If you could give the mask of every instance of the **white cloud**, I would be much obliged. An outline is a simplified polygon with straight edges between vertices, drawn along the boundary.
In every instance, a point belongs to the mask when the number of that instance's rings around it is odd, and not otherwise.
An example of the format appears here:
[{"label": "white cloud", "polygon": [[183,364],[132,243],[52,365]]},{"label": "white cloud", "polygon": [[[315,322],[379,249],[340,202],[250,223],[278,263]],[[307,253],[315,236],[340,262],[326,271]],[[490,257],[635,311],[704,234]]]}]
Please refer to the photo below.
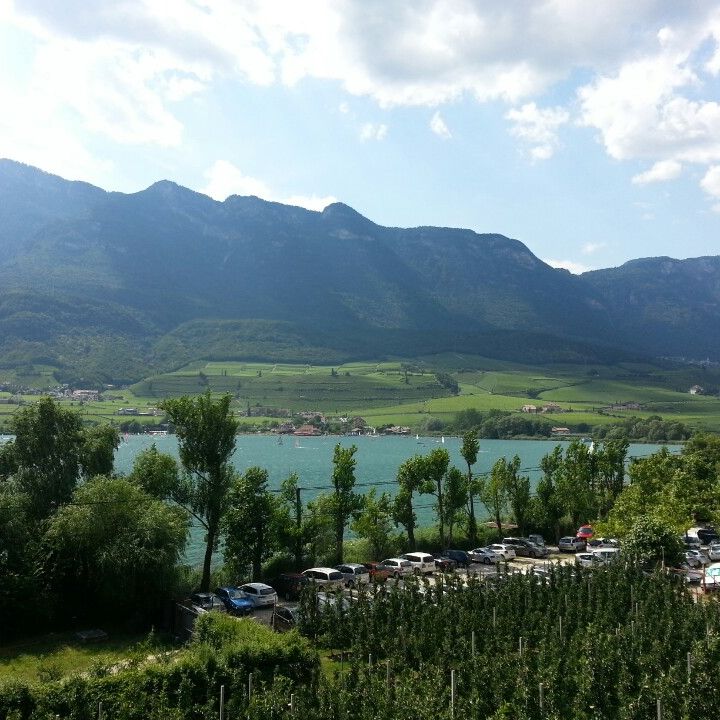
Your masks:
[{"label": "white cloud", "polygon": [[573,274],[581,274],[593,269],[580,263],[569,260],[544,259],[543,262],[555,268],[567,270]]},{"label": "white cloud", "polygon": [[645,184],[657,182],[663,182],[677,178],[681,174],[682,166],[680,162],[673,160],[665,160],[654,163],[653,166],[646,171],[636,175],[632,179],[633,184]]},{"label": "white cloud", "polygon": [[368,122],[362,125],[360,132],[360,139],[363,141],[374,140],[381,141],[385,139],[387,135],[388,129],[387,125],[379,123],[377,124]]},{"label": "white cloud", "polygon": [[349,109],[349,104],[344,101],[339,104],[338,109],[340,113],[345,114],[349,113],[350,107]]},{"label": "white cloud", "polygon": [[720,198],[720,165],[714,165],[708,169],[700,183],[703,190],[709,195],[714,198]]},{"label": "white cloud", "polygon": [[607,243],[603,242],[599,242],[595,243],[591,242],[587,242],[582,248],[582,252],[585,254],[592,254],[606,247]]},{"label": "white cloud", "polygon": [[510,133],[530,146],[530,153],[532,158],[538,160],[545,160],[551,158],[558,143],[557,132],[558,128],[569,121],[570,117],[568,112],[562,108],[539,108],[533,101],[524,105],[518,109],[512,109],[504,116],[513,123]]},{"label": "white cloud", "polygon": [[444,139],[448,139],[452,138],[452,135],[444,120],[438,111],[436,111],[431,118],[429,126],[433,133]]},{"label": "white cloud", "polygon": [[256,196],[266,200],[303,207],[310,210],[321,211],[330,204],[338,201],[334,196],[300,195],[292,195],[288,197],[283,197],[275,193],[264,181],[244,174],[238,167],[226,160],[217,160],[204,174],[208,183],[198,191],[222,202],[231,195]]}]

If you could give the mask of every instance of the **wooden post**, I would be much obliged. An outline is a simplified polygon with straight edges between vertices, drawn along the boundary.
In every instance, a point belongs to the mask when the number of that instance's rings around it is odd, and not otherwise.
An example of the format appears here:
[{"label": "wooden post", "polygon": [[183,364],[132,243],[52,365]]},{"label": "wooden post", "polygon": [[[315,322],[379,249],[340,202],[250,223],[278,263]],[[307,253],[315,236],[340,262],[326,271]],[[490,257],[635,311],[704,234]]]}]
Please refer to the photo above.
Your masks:
[{"label": "wooden post", "polygon": [[295,695],[294,693],[290,695],[290,711],[293,716],[295,713]]},{"label": "wooden post", "polygon": [[523,639],[521,635],[519,638],[519,653],[521,657],[523,653]]},{"label": "wooden post", "polygon": [[103,706],[102,701],[99,701],[98,706],[98,720],[102,720],[103,712]]},{"label": "wooden post", "polygon": [[224,720],[224,715],[225,693],[225,686],[221,684],[220,691],[219,717],[220,720]]},{"label": "wooden post", "polygon": [[662,704],[661,699],[658,698],[656,702],[657,714],[657,720],[662,720],[662,714],[663,716],[662,708]]},{"label": "wooden post", "polygon": [[493,627],[495,630],[496,626],[496,607],[493,607]]},{"label": "wooden post", "polygon": [[541,681],[541,683],[539,683],[539,703],[540,713],[542,717],[544,710],[544,685]]},{"label": "wooden post", "polygon": [[371,653],[370,653],[368,657],[368,663],[369,667],[372,667],[373,661],[373,657]]},{"label": "wooden post", "polygon": [[456,686],[455,671],[453,668],[451,671],[451,714],[454,718],[454,711],[456,691]]},{"label": "wooden post", "polygon": [[473,629],[471,636],[471,653],[474,658],[476,651],[476,646],[475,642],[476,638],[475,632]]},{"label": "wooden post", "polygon": [[250,701],[252,696],[253,684],[253,673],[251,672],[248,677],[248,704]]},{"label": "wooden post", "polygon": [[389,659],[387,660],[386,661],[386,686],[389,687],[390,685],[390,663]]},{"label": "wooden post", "polygon": [[563,639],[563,626],[562,617],[560,614],[559,619],[559,636],[561,643]]}]

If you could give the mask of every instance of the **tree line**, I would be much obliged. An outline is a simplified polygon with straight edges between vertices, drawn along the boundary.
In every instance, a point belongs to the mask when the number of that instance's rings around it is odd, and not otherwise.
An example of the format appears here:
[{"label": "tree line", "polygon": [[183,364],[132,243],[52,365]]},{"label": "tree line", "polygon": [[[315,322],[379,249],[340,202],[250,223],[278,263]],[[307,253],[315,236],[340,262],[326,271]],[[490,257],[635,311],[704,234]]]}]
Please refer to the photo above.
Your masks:
[{"label": "tree line", "polygon": [[[652,515],[659,526],[676,534],[696,521],[720,516],[720,439],[699,435],[677,456],[665,451],[629,464],[626,484],[627,440],[608,440],[593,449],[578,440],[550,452],[540,462],[542,474],[534,492],[517,456],[499,459],[488,474],[474,472],[480,445],[474,430],[463,434],[461,450],[464,467],[454,467],[444,447],[408,459],[397,469],[395,492],[356,491],[356,446],[334,448],[329,489],[303,504],[300,478],[293,473],[272,491],[267,470],[256,466],[239,473],[230,463],[236,440],[237,423],[230,410],[230,397],[205,395],[166,400],[162,404],[177,433],[180,462],[152,447],[138,455],[128,476],[115,474],[112,459],[120,438],[111,426],[84,428],[78,415],[47,398],[16,413],[13,423],[14,440],[0,447],[0,612],[13,612],[15,633],[40,623],[63,625],[77,618],[105,617],[109,613],[141,623],[158,614],[167,598],[188,589],[209,590],[213,576],[212,561],[222,547],[223,566],[214,576],[229,579],[272,577],[276,571],[320,562],[332,565],[345,559],[347,530],[365,541],[369,560],[416,547],[420,531],[424,548],[472,547],[507,533],[507,522],[517,526],[516,535],[536,531],[550,539],[575,530],[582,522],[595,521],[615,535],[627,536],[641,517]],[[180,564],[192,522],[205,531],[205,549],[201,574],[197,578]],[[436,521],[432,536],[418,526],[416,509],[432,507]],[[480,516],[490,516],[494,529],[477,521]]]}]

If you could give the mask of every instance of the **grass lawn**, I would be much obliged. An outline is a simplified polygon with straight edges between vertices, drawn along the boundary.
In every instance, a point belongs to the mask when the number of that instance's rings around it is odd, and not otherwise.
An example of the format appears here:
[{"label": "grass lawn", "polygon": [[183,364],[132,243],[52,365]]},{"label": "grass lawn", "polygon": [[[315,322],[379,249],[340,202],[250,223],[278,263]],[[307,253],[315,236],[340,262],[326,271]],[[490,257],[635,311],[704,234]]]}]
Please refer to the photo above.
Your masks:
[{"label": "grass lawn", "polygon": [[171,643],[160,636],[154,636],[151,647],[147,642],[147,634],[126,634],[110,632],[107,640],[95,642],[83,643],[76,638],[73,633],[54,633],[0,648],[0,681],[21,680],[32,682],[48,681],[91,670],[93,667],[113,665],[131,659],[140,659],[154,653],[168,650],[174,647]]}]

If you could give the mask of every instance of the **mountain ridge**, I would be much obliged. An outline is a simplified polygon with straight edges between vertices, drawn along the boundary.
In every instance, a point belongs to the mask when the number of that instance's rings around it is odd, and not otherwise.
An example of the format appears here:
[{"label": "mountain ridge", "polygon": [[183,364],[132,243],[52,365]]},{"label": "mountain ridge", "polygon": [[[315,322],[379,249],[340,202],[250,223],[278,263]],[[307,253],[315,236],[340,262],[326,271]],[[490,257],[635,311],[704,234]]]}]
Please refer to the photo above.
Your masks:
[{"label": "mountain ridge", "polygon": [[720,257],[683,260],[645,258],[577,276],[545,264],[519,240],[467,229],[434,227],[398,228],[380,226],[340,201],[316,211],[236,194],[221,202],[165,179],[133,194],[109,192],[86,183],[70,181],[12,161],[0,160],[0,334],[0,364],[51,359],[71,375],[91,376],[108,381],[126,381],[210,354],[225,357],[305,358],[341,360],[392,355],[410,357],[461,348],[468,352],[517,359],[528,354],[539,360],[602,361],[663,355],[720,356]]}]

